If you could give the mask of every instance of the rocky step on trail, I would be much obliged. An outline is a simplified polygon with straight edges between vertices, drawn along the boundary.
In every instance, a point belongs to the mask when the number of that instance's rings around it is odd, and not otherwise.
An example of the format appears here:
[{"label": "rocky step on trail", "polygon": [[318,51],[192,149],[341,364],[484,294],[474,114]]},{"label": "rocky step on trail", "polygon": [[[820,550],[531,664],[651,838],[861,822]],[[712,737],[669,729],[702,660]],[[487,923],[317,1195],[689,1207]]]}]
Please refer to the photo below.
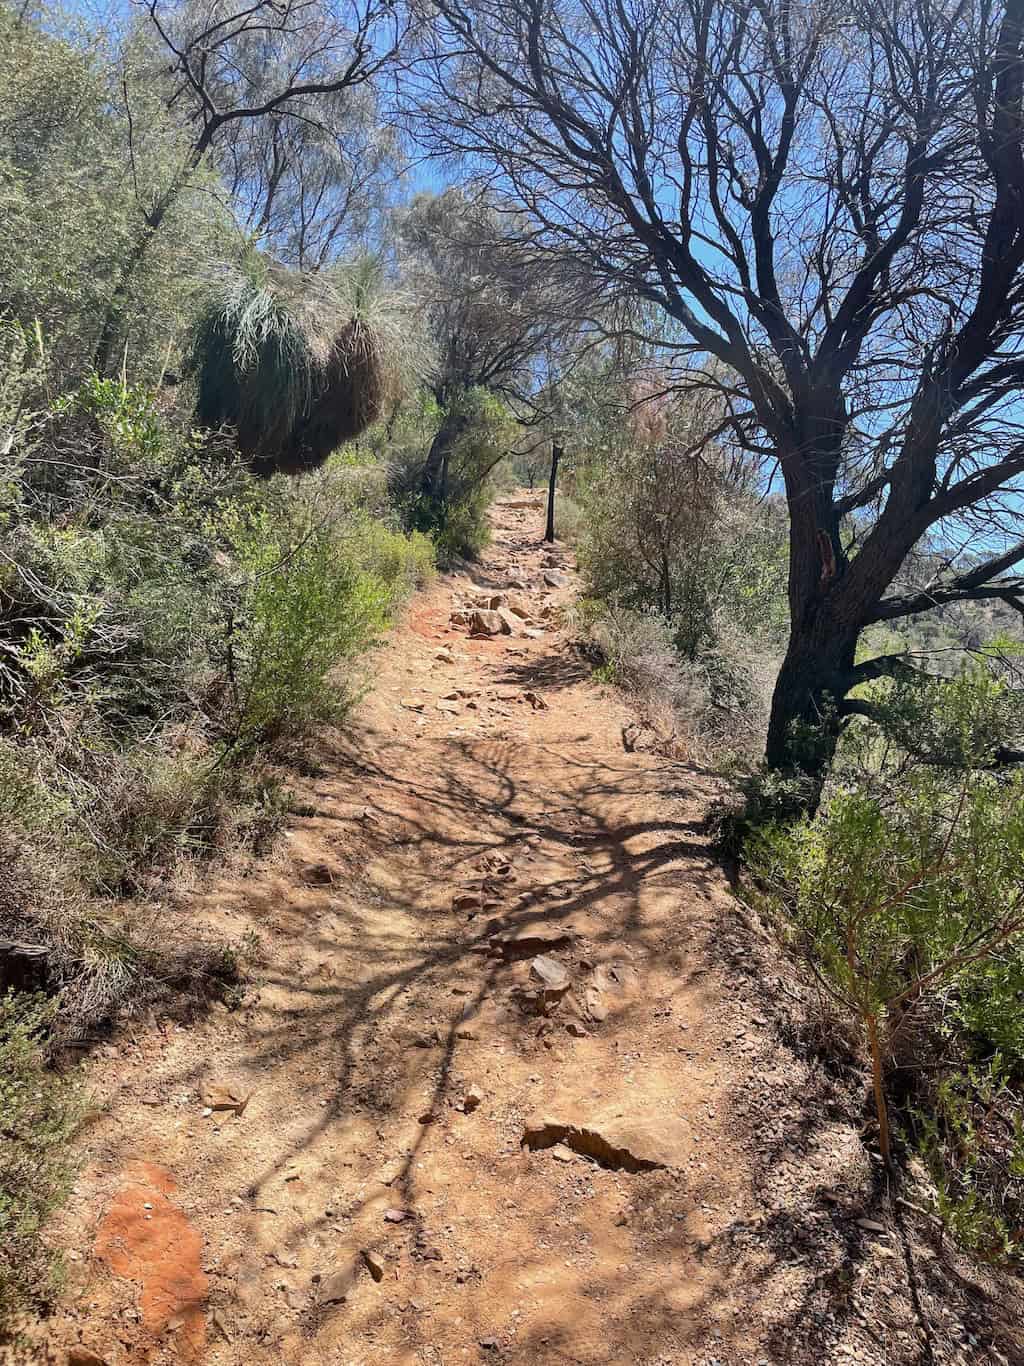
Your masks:
[{"label": "rocky step on trail", "polygon": [[51,1235],[68,1252],[68,1287],[52,1318],[30,1327],[20,1359],[91,1362],[397,1366],[492,1361],[538,1364],[993,1361],[1013,1358],[1017,1310],[992,1279],[893,1220],[879,1204],[878,1174],[862,1141],[859,1097],[793,1053],[783,964],[739,910],[701,831],[720,783],[692,767],[624,744],[632,718],[621,696],[598,684],[558,622],[577,588],[571,554],[541,544],[541,502],[520,494],[494,508],[494,542],[479,564],[424,591],[373,661],[374,685],[346,737],[325,735],[314,776],[295,775],[295,816],[271,857],[220,879],[173,912],[202,934],[260,946],[244,998],[195,1022],[135,1021],[88,1063],[95,1111],[80,1140],[84,1165]]}]

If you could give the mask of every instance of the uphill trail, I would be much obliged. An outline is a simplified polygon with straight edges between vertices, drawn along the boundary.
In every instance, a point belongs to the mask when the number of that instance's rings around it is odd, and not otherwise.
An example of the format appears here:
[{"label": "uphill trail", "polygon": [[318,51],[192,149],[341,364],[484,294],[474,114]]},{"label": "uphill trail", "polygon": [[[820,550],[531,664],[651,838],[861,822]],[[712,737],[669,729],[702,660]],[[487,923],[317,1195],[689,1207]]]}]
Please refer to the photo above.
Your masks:
[{"label": "uphill trail", "polygon": [[[380,1366],[471,1362],[679,1364],[920,1359],[922,1329],[890,1284],[894,1253],[856,1227],[869,1166],[856,1130],[782,1039],[754,930],[745,924],[702,830],[719,782],[689,765],[630,746],[630,711],[559,627],[559,610],[578,590],[569,552],[542,545],[540,499],[520,493],[496,505],[493,542],[477,567],[442,578],[420,596],[372,661],[373,684],[345,738],[325,743],[315,769],[295,778],[295,812],[275,853],[241,877],[223,875],[188,907],[199,932],[259,943],[244,999],[188,1025],[156,1021],[128,1026],[90,1065],[95,1112],[83,1136],[83,1169],[55,1234],[71,1256],[68,1292],[37,1347],[52,1361]],[[885,1331],[862,1311],[875,1289],[893,1306]],[[861,1307],[850,1305],[849,1265],[853,1245]]]}]

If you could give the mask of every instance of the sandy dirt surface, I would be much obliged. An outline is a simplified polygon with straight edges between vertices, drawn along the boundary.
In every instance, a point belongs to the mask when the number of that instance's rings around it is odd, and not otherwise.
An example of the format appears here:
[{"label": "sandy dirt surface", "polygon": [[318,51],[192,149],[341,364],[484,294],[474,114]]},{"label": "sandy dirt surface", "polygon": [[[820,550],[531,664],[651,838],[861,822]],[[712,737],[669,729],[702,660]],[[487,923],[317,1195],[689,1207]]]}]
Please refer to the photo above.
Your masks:
[{"label": "sandy dirt surface", "polygon": [[559,627],[559,611],[577,592],[571,554],[542,546],[540,500],[520,493],[496,507],[494,543],[472,572],[444,577],[420,596],[372,662],[372,686],[344,740],[326,741],[315,770],[295,775],[295,813],[275,853],[244,876],[222,877],[182,910],[207,934],[259,945],[243,999],[188,1026],[156,1021],[128,1026],[87,1065],[97,1112],[84,1133],[82,1175],[53,1235],[69,1252],[65,1300],[21,1352],[28,1361],[395,1366],[465,1363],[688,1363],[1018,1361],[1019,1307],[991,1311],[992,1283],[878,1212],[878,1179],[844,1088],[793,1046],[786,985],[707,847],[703,822],[721,786],[715,778],[631,744],[631,714]]}]

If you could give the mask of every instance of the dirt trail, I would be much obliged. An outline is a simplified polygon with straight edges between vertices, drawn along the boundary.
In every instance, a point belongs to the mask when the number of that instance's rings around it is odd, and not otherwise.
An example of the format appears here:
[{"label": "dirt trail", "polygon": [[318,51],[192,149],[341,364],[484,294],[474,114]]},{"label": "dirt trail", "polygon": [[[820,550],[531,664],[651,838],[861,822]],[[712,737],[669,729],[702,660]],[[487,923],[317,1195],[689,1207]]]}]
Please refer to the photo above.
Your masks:
[{"label": "dirt trail", "polygon": [[[374,682],[347,743],[299,784],[299,809],[276,856],[243,879],[215,884],[190,913],[230,940],[256,933],[263,956],[243,1004],[188,1027],[136,1028],[93,1064],[92,1086],[102,1105],[85,1138],[86,1164],[58,1233],[73,1257],[67,1302],[49,1330],[51,1345],[83,1344],[106,1363],[460,1363],[711,1363],[883,1359],[857,1347],[862,1315],[836,1316],[821,1283],[840,1268],[866,1164],[856,1133],[842,1117],[801,1109],[792,1062],[738,957],[732,899],[700,832],[715,783],[695,770],[623,744],[631,715],[558,631],[552,609],[575,592],[569,556],[540,546],[541,509],[499,504],[493,545],[471,577],[449,576],[424,593],[374,661]],[[451,612],[500,593],[536,622],[493,637],[472,637]],[[910,1319],[892,1330],[916,1346],[919,1330]]]}]

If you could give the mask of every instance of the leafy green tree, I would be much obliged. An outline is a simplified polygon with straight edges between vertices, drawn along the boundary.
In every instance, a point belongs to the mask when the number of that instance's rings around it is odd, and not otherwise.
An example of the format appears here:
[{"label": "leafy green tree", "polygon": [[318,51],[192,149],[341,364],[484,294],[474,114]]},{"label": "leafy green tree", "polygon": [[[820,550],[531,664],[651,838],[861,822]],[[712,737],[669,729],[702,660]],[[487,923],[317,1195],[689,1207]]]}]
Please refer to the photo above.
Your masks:
[{"label": "leafy green tree", "polygon": [[[137,97],[133,161],[128,158],[129,132],[116,61],[103,40],[51,23],[44,29],[0,6],[0,75],[6,94],[0,114],[0,309],[40,337],[51,393],[74,387],[90,368],[106,306],[117,285],[136,236],[139,197],[145,201],[171,173],[181,154],[176,131],[162,107],[142,91]],[[127,357],[134,375],[156,378],[167,361],[170,343],[190,317],[207,262],[227,248],[230,219],[203,174],[194,183],[194,191],[168,210],[163,236],[125,294],[118,361]]]},{"label": "leafy green tree", "polygon": [[481,389],[528,413],[528,399],[543,387],[543,360],[572,332],[572,310],[566,300],[567,280],[560,282],[524,249],[524,243],[485,200],[471,199],[455,188],[440,195],[421,193],[398,218],[399,260],[403,280],[425,310],[428,333],[434,341],[434,358],[424,378],[442,416],[425,458],[420,485],[424,498],[445,501],[452,451],[469,430],[476,405],[466,397]]},{"label": "leafy green tree", "polygon": [[[308,256],[315,234],[324,228],[310,221],[313,208],[332,204],[346,177],[323,159],[324,138],[344,132],[345,93],[363,88],[394,57],[402,41],[402,14],[387,0],[347,0],[339,6],[313,0],[259,0],[254,4],[225,4],[220,0],[145,0],[146,29],[137,54],[126,67],[124,84],[129,158],[134,165],[137,130],[146,131],[133,102],[144,92],[160,101],[179,129],[181,152],[169,174],[147,194],[139,193],[131,246],[105,310],[94,360],[100,374],[107,371],[137,274],[146,263],[154,241],[208,158],[216,169],[228,168],[236,191],[247,193],[259,229],[270,232],[277,200],[296,196],[306,226],[300,232],[299,254]],[[305,124],[309,131],[296,139],[293,127]]]}]

